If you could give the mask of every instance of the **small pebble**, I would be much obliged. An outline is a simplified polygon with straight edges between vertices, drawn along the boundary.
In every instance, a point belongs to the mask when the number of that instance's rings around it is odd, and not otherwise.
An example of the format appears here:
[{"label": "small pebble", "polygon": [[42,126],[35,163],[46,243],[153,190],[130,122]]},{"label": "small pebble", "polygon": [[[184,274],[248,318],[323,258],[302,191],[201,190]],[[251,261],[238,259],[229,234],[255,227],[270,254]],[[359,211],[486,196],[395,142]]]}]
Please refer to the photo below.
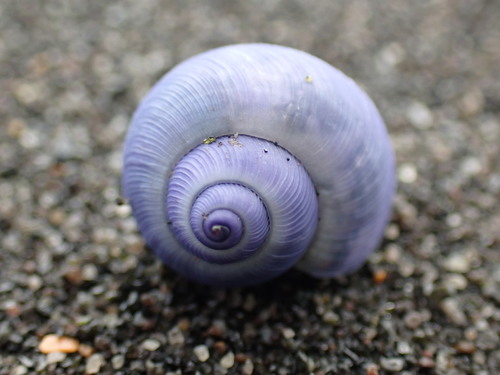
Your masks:
[{"label": "small pebble", "polygon": [[440,306],[442,310],[445,314],[453,323],[461,326],[466,325],[467,319],[464,313],[460,308],[460,304],[459,304],[458,300],[452,297],[448,297],[442,301]]},{"label": "small pebble", "polygon": [[483,92],[478,88],[474,88],[471,90],[466,92],[459,103],[459,107],[465,116],[472,116],[476,114],[482,110],[485,102]]},{"label": "small pebble", "polygon": [[52,334],[44,336],[39,345],[38,348],[41,352],[46,354],[56,352],[69,353],[73,353],[78,351],[79,345],[79,341],[75,339],[69,337],[63,336],[59,336]]},{"label": "small pebble", "polygon": [[474,157],[467,157],[462,163],[461,168],[463,175],[469,177],[473,177],[479,175],[482,171],[483,168],[481,162],[478,158]]},{"label": "small pebble", "polygon": [[462,224],[463,220],[461,215],[457,213],[452,213],[448,215],[445,220],[446,224],[451,228],[457,228]]},{"label": "small pebble", "polygon": [[247,359],[242,366],[241,371],[242,369],[242,375],[252,375],[254,370],[254,366],[252,361],[249,359]]},{"label": "small pebble", "polygon": [[9,317],[16,317],[22,314],[22,307],[15,301],[13,300],[9,300],[5,302],[3,307]]},{"label": "small pebble", "polygon": [[227,344],[223,341],[220,340],[214,343],[214,348],[216,352],[220,354],[224,354],[227,350]]},{"label": "small pebble", "polygon": [[[472,354],[473,359],[474,363],[480,366],[484,366],[487,360],[486,355],[483,351],[476,351],[476,352]],[[497,352],[493,352],[491,356],[495,356]],[[488,375],[490,374],[485,374]]]},{"label": "small pebble", "polygon": [[31,358],[24,356],[19,356],[17,357],[20,363],[25,366],[30,368],[35,366],[35,361]]},{"label": "small pebble", "polygon": [[476,349],[474,344],[471,342],[462,340],[457,343],[454,348],[455,348],[456,351],[462,354],[470,354],[474,353]]},{"label": "small pebble", "polygon": [[148,351],[156,351],[161,345],[161,344],[158,340],[152,339],[146,339],[142,344],[142,348]]},{"label": "small pebble", "polygon": [[64,360],[66,358],[67,354],[62,352],[52,352],[48,354],[46,359],[47,363],[47,364],[51,364],[60,362]]},{"label": "small pebble", "polygon": [[420,313],[417,311],[410,311],[405,315],[404,320],[406,326],[411,329],[415,329],[419,327],[422,322],[422,318]]},{"label": "small pebble", "polygon": [[208,348],[206,345],[198,345],[193,348],[193,352],[200,362],[204,362],[208,360],[210,356]]},{"label": "small pebble", "polygon": [[418,173],[416,167],[412,164],[410,164],[406,163],[401,165],[398,170],[398,180],[402,182],[408,184],[414,183],[417,179],[418,177]]},{"label": "small pebble", "polygon": [[300,351],[297,354],[298,356],[306,366],[308,371],[311,372],[313,371],[316,366],[316,365],[313,359],[305,354],[304,352]]},{"label": "small pebble", "polygon": [[227,354],[222,357],[220,361],[220,365],[225,368],[228,369],[234,366],[235,361],[235,357],[233,352],[231,351],[230,350]]},{"label": "small pebble", "polygon": [[218,319],[213,321],[211,326],[209,328],[207,333],[211,336],[218,337],[223,337],[225,334],[227,330],[226,324],[222,319]]},{"label": "small pebble", "polygon": [[293,339],[295,336],[295,331],[293,329],[289,328],[283,328],[281,332],[282,332],[283,337],[286,339]]},{"label": "small pebble", "polygon": [[406,53],[403,47],[399,43],[391,41],[383,46],[379,54],[379,58],[388,66],[395,66],[403,62],[406,56]]},{"label": "small pebble", "polygon": [[244,363],[248,358],[249,360],[248,356],[242,353],[238,353],[236,354],[235,355],[235,361],[239,363]]},{"label": "small pebble", "polygon": [[396,264],[400,261],[402,253],[402,251],[401,247],[396,244],[388,244],[386,248],[385,247],[384,255],[387,261],[388,262],[392,264]]},{"label": "small pebble", "polygon": [[98,353],[96,353],[92,355],[87,359],[85,370],[86,374],[95,374],[99,373],[100,369],[104,365],[105,361],[103,355]]},{"label": "small pebble", "polygon": [[470,269],[470,262],[468,258],[465,253],[461,252],[454,252],[445,259],[443,263],[443,267],[448,271],[458,273],[467,273]]},{"label": "small pebble", "polygon": [[419,366],[423,368],[434,368],[436,364],[435,365],[435,361],[431,358],[424,356],[425,357],[421,357],[418,362]]},{"label": "small pebble", "polygon": [[186,332],[190,327],[191,323],[189,319],[185,318],[183,318],[178,321],[177,325],[181,331]]},{"label": "small pebble", "polygon": [[386,229],[384,233],[385,238],[386,238],[390,240],[395,240],[399,237],[400,233],[400,230],[398,226],[394,224],[389,224]]},{"label": "small pebble", "polygon": [[411,346],[405,341],[401,341],[397,343],[397,350],[399,354],[405,355],[410,354],[413,350]]},{"label": "small pebble", "polygon": [[91,356],[94,352],[94,350],[91,346],[83,344],[80,344],[78,348],[78,353],[82,356],[86,358]]},{"label": "small pebble", "polygon": [[388,275],[386,271],[382,269],[377,269],[379,270],[375,270],[373,274],[373,280],[375,283],[376,284],[382,284],[387,279]]},{"label": "small pebble", "polygon": [[82,268],[82,276],[83,280],[90,281],[92,281],[96,279],[98,275],[98,271],[97,267],[93,264],[85,264]]},{"label": "small pebble", "polygon": [[454,290],[462,290],[466,288],[468,284],[467,278],[463,275],[454,273],[455,274],[450,274],[446,275],[443,279],[443,284],[448,288]]},{"label": "small pebble", "polygon": [[66,280],[70,283],[74,285],[80,285],[83,281],[83,277],[82,272],[80,267],[72,266],[74,267],[69,267],[63,275]]},{"label": "small pebble", "polygon": [[25,366],[21,365],[17,365],[13,370],[13,371],[12,375],[24,375],[28,373],[28,369]]},{"label": "small pebble", "polygon": [[433,123],[433,118],[432,113],[428,107],[424,103],[416,101],[413,101],[407,109],[406,115],[409,121],[415,128],[422,129],[427,129],[431,127]]},{"label": "small pebble", "polygon": [[23,119],[19,118],[11,118],[7,123],[7,134],[11,137],[17,139],[19,139],[25,130],[27,126]]},{"label": "small pebble", "polygon": [[168,331],[167,335],[168,341],[170,345],[183,345],[185,341],[185,339],[184,335],[177,325]]},{"label": "small pebble", "polygon": [[378,367],[377,365],[373,363],[370,363],[366,365],[366,375],[379,375]]},{"label": "small pebble", "polygon": [[450,354],[448,350],[439,350],[436,354],[436,368],[441,371],[443,371],[447,370],[450,362]]},{"label": "small pebble", "polygon": [[132,212],[131,207],[132,206],[124,204],[115,207],[115,212],[118,217],[122,218],[126,218],[130,216]]},{"label": "small pebble", "polygon": [[122,369],[125,363],[125,356],[120,354],[112,357],[111,362],[112,366],[114,370],[117,370]]},{"label": "small pebble", "polygon": [[41,278],[38,275],[34,274],[35,275],[31,275],[28,277],[27,284],[30,290],[35,291],[39,290],[41,287],[43,282]]},{"label": "small pebble", "polygon": [[412,276],[415,271],[415,263],[408,259],[404,259],[400,261],[398,265],[398,271],[401,276],[407,278],[411,276]]},{"label": "small pebble", "polygon": [[398,372],[402,370],[404,366],[404,360],[400,358],[392,357],[394,358],[381,358],[380,363],[381,367],[385,370],[393,372]]},{"label": "small pebble", "polygon": [[473,341],[477,339],[478,335],[478,331],[473,327],[469,327],[465,329],[464,333],[464,337],[469,341]]},{"label": "small pebble", "polygon": [[325,312],[322,317],[323,321],[329,324],[334,325],[338,324],[340,320],[340,317],[334,312],[330,310],[329,310]]}]

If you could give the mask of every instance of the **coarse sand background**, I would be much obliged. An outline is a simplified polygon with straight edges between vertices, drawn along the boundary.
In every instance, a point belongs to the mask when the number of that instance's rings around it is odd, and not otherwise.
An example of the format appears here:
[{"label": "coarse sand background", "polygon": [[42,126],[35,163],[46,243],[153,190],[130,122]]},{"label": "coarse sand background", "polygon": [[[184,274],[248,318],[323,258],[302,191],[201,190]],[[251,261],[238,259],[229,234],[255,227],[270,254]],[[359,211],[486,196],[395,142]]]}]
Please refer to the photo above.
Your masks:
[{"label": "coarse sand background", "polygon": [[[184,374],[454,374],[500,374],[500,4],[494,0],[429,0],[423,1],[365,0],[331,0],[191,1],[185,0],[65,1],[2,0],[0,10],[0,374]],[[294,270],[263,286],[228,290],[209,288],[184,280],[159,262],[145,246],[127,205],[120,205],[121,146],[130,118],[140,99],[158,78],[185,58],[214,47],[234,43],[259,41],[281,44],[304,50],[324,59],[355,79],[372,97],[386,121],[397,156],[399,186],[392,220],[386,231],[384,242],[360,271],[348,277],[327,281],[314,280]]]}]

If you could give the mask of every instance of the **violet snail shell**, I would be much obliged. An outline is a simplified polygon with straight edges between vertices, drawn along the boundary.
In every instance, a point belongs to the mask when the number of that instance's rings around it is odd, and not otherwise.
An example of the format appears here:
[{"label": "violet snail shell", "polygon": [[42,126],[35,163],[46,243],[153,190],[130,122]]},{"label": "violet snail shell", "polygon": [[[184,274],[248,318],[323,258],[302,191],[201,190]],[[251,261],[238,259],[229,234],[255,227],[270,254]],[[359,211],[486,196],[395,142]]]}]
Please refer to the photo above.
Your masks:
[{"label": "violet snail shell", "polygon": [[127,134],[124,151],[123,190],[147,244],[163,262],[184,276],[206,284],[222,286],[239,286],[264,282],[284,272],[294,265],[315,277],[326,278],[350,273],[358,269],[379,244],[390,215],[395,186],[394,155],[384,123],[372,101],[351,79],[325,62],[304,52],[282,46],[262,44],[242,44],[215,49],[190,58],[167,73],[152,89],[137,109]]}]

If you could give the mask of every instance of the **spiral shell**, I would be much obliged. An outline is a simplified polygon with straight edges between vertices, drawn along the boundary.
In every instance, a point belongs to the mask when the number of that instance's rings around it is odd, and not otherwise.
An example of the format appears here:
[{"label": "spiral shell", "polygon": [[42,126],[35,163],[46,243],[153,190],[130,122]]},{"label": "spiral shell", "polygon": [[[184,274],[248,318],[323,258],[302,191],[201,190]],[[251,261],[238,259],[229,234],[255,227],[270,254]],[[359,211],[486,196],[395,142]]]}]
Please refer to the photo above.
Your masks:
[{"label": "spiral shell", "polygon": [[244,44],[219,48],[196,56],[180,64],[161,79],[144,99],[135,114],[127,135],[124,152],[123,189],[131,204],[140,229],[150,247],[166,264],[188,277],[207,284],[229,286],[246,285],[266,281],[282,273],[294,265],[315,277],[331,277],[351,272],[359,268],[378,244],[389,216],[395,187],[393,153],[383,121],[372,102],[351,79],[323,61],[304,52],[281,46],[261,44]]}]

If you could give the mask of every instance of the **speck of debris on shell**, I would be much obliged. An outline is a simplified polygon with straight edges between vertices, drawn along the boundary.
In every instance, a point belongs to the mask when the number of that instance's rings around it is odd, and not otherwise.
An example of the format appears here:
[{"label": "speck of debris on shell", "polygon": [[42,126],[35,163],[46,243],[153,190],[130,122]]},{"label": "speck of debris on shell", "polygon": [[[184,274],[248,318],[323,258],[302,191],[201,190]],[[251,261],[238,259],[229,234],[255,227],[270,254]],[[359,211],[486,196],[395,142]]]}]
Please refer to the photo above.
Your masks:
[{"label": "speck of debris on shell", "polygon": [[204,144],[210,144],[216,141],[216,138],[212,136],[211,136],[207,138],[206,138],[201,142]]},{"label": "speck of debris on shell", "polygon": [[239,142],[238,137],[238,133],[236,133],[236,134],[230,137],[228,141],[228,143],[232,146],[238,147],[242,147],[243,145],[243,144]]}]

